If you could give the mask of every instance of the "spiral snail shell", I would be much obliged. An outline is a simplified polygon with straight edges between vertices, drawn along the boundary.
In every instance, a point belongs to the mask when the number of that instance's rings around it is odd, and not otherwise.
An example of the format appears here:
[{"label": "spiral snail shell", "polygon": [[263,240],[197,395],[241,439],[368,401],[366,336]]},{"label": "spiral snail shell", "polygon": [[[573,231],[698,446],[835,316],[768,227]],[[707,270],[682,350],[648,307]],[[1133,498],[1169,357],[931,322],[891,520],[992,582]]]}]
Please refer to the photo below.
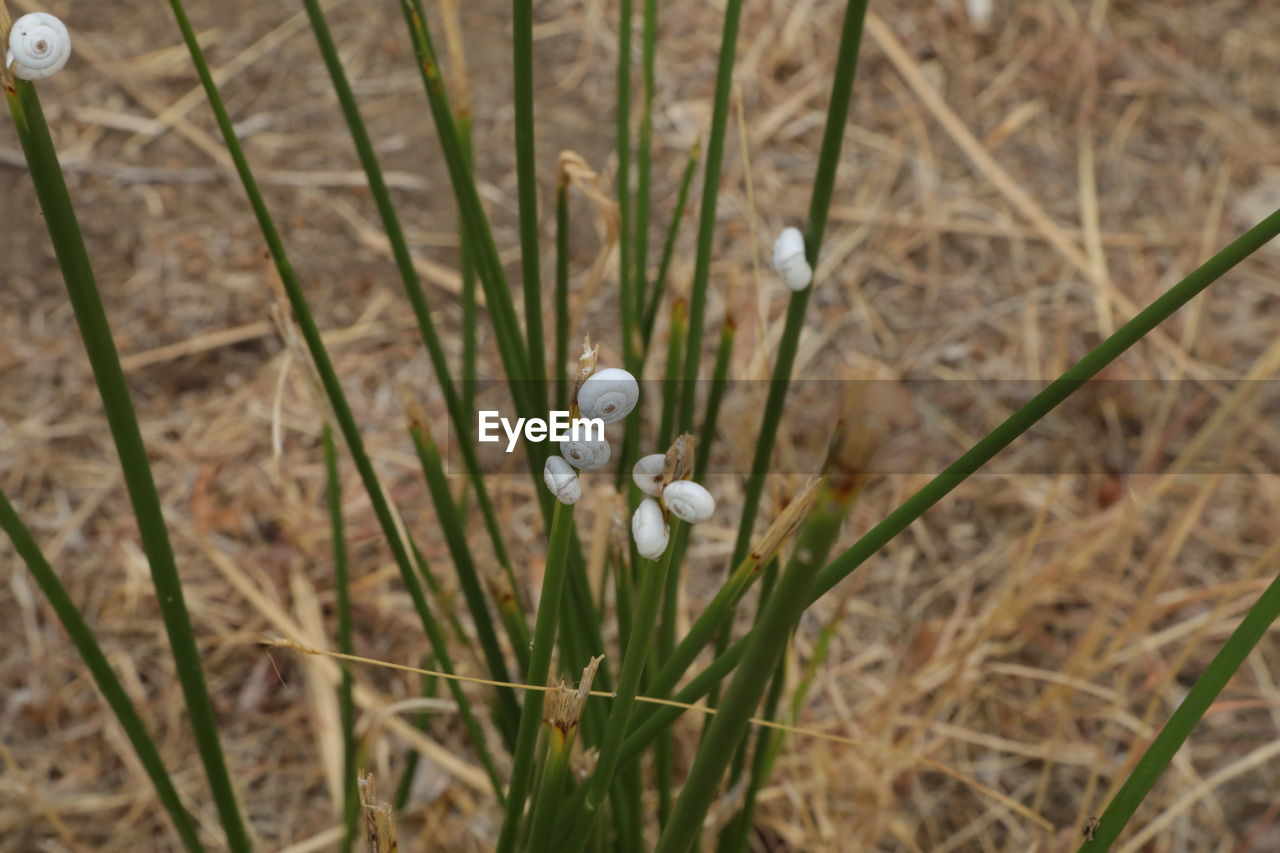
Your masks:
[{"label": "spiral snail shell", "polygon": [[813,272],[805,256],[805,243],[803,235],[797,228],[787,227],[780,233],[774,244],[773,251],[773,266],[789,289],[796,292],[804,290],[812,282]]},{"label": "spiral snail shell", "polygon": [[606,439],[592,440],[570,440],[563,441],[560,446],[561,452],[569,464],[581,470],[594,470],[604,467],[609,461],[611,457],[611,447]]},{"label": "spiral snail shell", "polygon": [[590,375],[578,389],[578,404],[582,416],[588,418],[599,418],[607,424],[618,422],[627,416],[636,406],[639,395],[639,386],[634,376],[627,371],[619,368],[606,368]]},{"label": "spiral snail shell", "polygon": [[702,486],[689,480],[681,480],[668,484],[662,492],[662,502],[673,515],[689,523],[696,523],[708,520],[715,511],[715,501],[709,491]]},{"label": "spiral snail shell", "polygon": [[549,456],[544,466],[544,482],[551,493],[563,504],[573,505],[582,497],[582,489],[577,473],[562,456]]},{"label": "spiral snail shell", "polygon": [[657,500],[653,498],[645,498],[637,507],[632,517],[631,525],[633,538],[639,555],[650,560],[657,560],[666,550],[669,539],[669,529]]},{"label": "spiral snail shell", "polygon": [[635,484],[646,496],[655,497],[660,493],[664,474],[665,454],[657,453],[642,457],[633,465],[632,477]]},{"label": "spiral snail shell", "polygon": [[49,77],[64,67],[71,54],[71,41],[68,30],[58,18],[46,13],[31,13],[20,17],[13,24],[10,34],[5,65],[12,68],[13,74],[20,79],[32,81]]}]

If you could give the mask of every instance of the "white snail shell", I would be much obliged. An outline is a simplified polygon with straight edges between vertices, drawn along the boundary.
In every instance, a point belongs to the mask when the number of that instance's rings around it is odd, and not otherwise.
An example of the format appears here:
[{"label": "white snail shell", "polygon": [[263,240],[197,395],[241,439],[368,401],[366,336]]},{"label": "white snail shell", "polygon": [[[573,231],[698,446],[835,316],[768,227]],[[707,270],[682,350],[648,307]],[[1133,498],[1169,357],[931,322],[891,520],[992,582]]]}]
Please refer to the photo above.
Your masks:
[{"label": "white snail shell", "polygon": [[657,453],[642,457],[633,465],[632,477],[635,484],[645,495],[655,497],[660,493],[665,464],[665,454]]},{"label": "white snail shell", "polygon": [[632,533],[639,555],[647,559],[656,560],[666,551],[669,539],[669,529],[657,500],[653,498],[646,498],[639,504],[632,517]]},{"label": "white snail shell", "polygon": [[708,520],[715,511],[715,501],[709,491],[702,486],[689,480],[678,480],[667,485],[662,494],[662,502],[672,514],[689,523],[696,523]]},{"label": "white snail shell", "polygon": [[71,41],[68,30],[58,18],[46,13],[30,13],[19,18],[14,22],[10,32],[6,67],[12,67],[14,75],[20,79],[32,81],[49,77],[64,67],[71,54]]},{"label": "white snail shell", "polygon": [[618,422],[627,416],[636,406],[639,395],[639,387],[636,379],[628,371],[618,368],[608,368],[594,373],[583,382],[578,391],[578,404],[582,416],[588,418],[600,418],[607,424]]},{"label": "white snail shell", "polygon": [[577,473],[562,456],[549,456],[544,466],[544,481],[548,489],[563,504],[570,505],[574,504],[582,497],[582,489]]},{"label": "white snail shell", "polygon": [[812,281],[813,273],[805,255],[805,243],[803,235],[797,228],[789,227],[783,230],[775,241],[773,251],[773,266],[790,290],[798,292],[804,290]]},{"label": "white snail shell", "polygon": [[561,452],[569,464],[581,470],[595,470],[604,467],[609,461],[611,457],[611,447],[606,439],[592,440],[570,440],[562,441],[560,445]]}]

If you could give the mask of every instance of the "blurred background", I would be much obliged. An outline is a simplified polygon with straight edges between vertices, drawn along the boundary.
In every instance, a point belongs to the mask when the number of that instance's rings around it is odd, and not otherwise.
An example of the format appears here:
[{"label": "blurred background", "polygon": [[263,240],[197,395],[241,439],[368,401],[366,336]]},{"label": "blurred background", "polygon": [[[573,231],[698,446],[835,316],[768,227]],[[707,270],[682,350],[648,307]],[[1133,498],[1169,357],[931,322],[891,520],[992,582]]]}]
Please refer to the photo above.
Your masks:
[{"label": "blurred background", "polygon": [[[799,724],[879,746],[790,737],[757,810],[756,850],[1067,850],[1277,568],[1277,394],[1249,394],[1280,367],[1280,245],[1245,262],[1107,372],[1106,378],[1144,382],[1144,395],[1099,395],[1032,439],[1036,458],[1070,460],[1060,471],[1011,469],[973,478],[808,613],[795,643],[800,662],[830,619],[841,625]],[[872,4],[823,256],[796,367],[797,379],[1047,381],[1228,241],[1280,205],[1280,18],[1268,1],[918,0]],[[330,850],[335,824],[336,706],[312,663],[255,642],[293,628],[328,637],[333,599],[319,432],[323,410],[274,329],[275,275],[166,3],[8,0],[13,14],[49,10],[68,23],[75,49],[68,68],[39,86],[123,358],[168,516],[232,771],[262,850]],[[104,416],[12,125],[0,119],[0,479],[101,640],[200,821],[219,837]],[[189,0],[194,20],[388,489],[432,561],[449,561],[401,419],[402,388],[446,421],[347,132],[300,3]],[[0,543],[0,851],[177,849],[177,843],[135,756],[9,542]],[[719,207],[704,364],[726,314],[739,328],[733,380],[768,378],[788,296],[768,266],[772,236],[805,218],[844,3],[746,0]],[[1280,850],[1278,643],[1264,639],[1139,812],[1123,850]],[[453,201],[398,3],[393,0],[333,0],[329,17],[418,258],[450,358],[459,358],[458,255]],[[558,154],[574,150],[610,185],[613,166],[617,4],[550,0],[536,4],[537,138],[545,262],[552,261],[553,191]],[[708,131],[722,4],[661,3],[654,127],[654,247],[670,219],[687,152]],[[480,185],[513,285],[519,277],[507,3],[473,0],[461,10]],[[427,727],[440,752],[425,756],[400,828],[403,850],[488,850],[500,820],[449,704],[442,702]],[[348,470],[344,495],[352,550],[357,651],[416,664],[426,647],[358,481]],[[574,301],[606,364],[621,363],[614,272],[592,293],[580,289],[601,242],[591,205],[578,196],[573,207]],[[726,473],[710,484],[725,510],[694,537],[680,608],[695,616],[726,570],[742,480]],[[900,429],[932,458],[952,459],[1010,410],[1000,397],[978,395],[963,421],[914,401]],[[525,477],[494,478],[511,547],[536,592],[545,537]],[[804,483],[789,449],[826,439],[825,410],[794,400],[778,443],[779,470],[766,489],[766,516]],[[927,481],[922,472],[886,466],[853,514],[846,544]],[[749,459],[759,402],[731,393],[722,416],[721,454]],[[688,290],[700,174],[672,266],[671,295]],[[358,680],[390,700],[418,694],[415,677],[359,668]],[[403,741],[374,737],[370,766],[390,783],[403,763]],[[601,491],[579,523],[606,530],[618,504]],[[481,322],[482,373],[502,375],[488,323]],[[678,767],[691,758],[701,722],[679,726]],[[920,760],[949,766],[1009,798],[1002,802]],[[1009,806],[1013,801],[1043,817],[1049,832]]]}]

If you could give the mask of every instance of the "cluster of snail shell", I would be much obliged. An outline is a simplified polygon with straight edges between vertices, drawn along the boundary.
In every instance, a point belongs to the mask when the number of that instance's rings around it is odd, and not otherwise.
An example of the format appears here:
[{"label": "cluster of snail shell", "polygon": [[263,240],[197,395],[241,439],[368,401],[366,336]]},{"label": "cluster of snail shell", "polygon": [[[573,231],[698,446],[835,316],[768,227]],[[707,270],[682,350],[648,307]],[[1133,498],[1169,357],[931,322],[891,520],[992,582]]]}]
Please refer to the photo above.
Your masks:
[{"label": "cluster of snail shell", "polygon": [[[600,419],[607,425],[619,422],[633,411],[639,399],[639,386],[634,376],[621,368],[607,368],[592,372],[579,382],[575,390],[577,414],[583,418]],[[551,493],[564,504],[571,505],[578,501],[582,494],[578,470],[599,470],[609,463],[612,453],[608,440],[602,437],[598,439],[581,438],[564,440],[560,445],[561,455],[549,456],[544,466],[544,482]]]},{"label": "cluster of snail shell", "polygon": [[71,55],[71,40],[67,28],[58,18],[46,13],[30,13],[15,20],[10,30],[5,65],[17,78],[30,81],[47,78],[63,68]]},{"label": "cluster of snail shell", "polygon": [[676,479],[667,483],[667,454],[655,453],[643,457],[636,462],[632,471],[633,482],[646,496],[637,507],[632,517],[632,534],[639,556],[655,561],[665,553],[669,542],[670,530],[666,518],[667,513],[689,523],[697,523],[708,520],[715,511],[715,500],[706,488],[688,479]]}]

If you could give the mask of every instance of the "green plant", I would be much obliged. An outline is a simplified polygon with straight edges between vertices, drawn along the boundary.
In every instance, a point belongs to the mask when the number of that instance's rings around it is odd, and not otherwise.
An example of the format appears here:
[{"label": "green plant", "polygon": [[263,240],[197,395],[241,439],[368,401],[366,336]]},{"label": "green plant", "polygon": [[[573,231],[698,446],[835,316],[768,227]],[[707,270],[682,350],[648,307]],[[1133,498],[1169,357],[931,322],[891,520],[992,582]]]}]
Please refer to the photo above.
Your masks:
[{"label": "green plant", "polygon": [[[408,429],[466,607],[469,626],[450,610],[439,577],[402,525],[374,470],[356,418],[181,1],[169,1],[273,260],[332,417],[364,487],[474,752],[504,810],[497,849],[643,849],[647,829],[646,786],[658,789],[658,851],[692,849],[725,777],[751,773],[743,803],[719,841],[723,851],[747,850],[755,805],[780,749],[781,734],[766,725],[752,742],[751,727],[782,713],[795,720],[832,634],[827,630],[800,686],[788,696],[784,655],[803,612],[1181,307],[1280,232],[1280,210],[1265,219],[1129,320],[833,559],[827,559],[864,481],[860,469],[831,472],[799,493],[760,537],[753,537],[813,290],[828,284],[820,278],[790,295],[725,579],[684,636],[677,636],[675,604],[692,528],[681,522],[665,527],[677,506],[628,492],[652,537],[606,547],[601,560],[612,583],[619,624],[617,648],[604,644],[609,596],[590,587],[573,504],[599,498],[598,485],[531,443],[526,455],[546,533],[546,569],[535,614],[524,606],[522,581],[469,434],[477,363],[474,327],[465,335],[460,380],[455,380],[375,151],[319,0],[302,0],[369,186],[463,457],[468,494],[473,493],[497,571],[467,538],[467,502],[455,496],[424,415],[411,405]],[[659,446],[699,439],[693,457],[668,454],[660,480],[670,495],[707,472],[737,333],[732,313],[723,320],[704,414],[696,407],[730,94],[742,2],[727,0],[707,145],[689,152],[655,276],[650,277],[657,3],[645,0],[641,52],[643,97],[634,162],[631,137],[632,3],[623,0],[618,29],[616,176],[620,220],[618,305],[624,366],[640,374],[650,354],[659,315],[669,316]],[[515,0],[512,15],[517,188],[524,316],[522,329],[470,156],[469,112],[449,97],[422,2],[400,0],[460,215],[465,317],[478,315],[473,284],[479,281],[516,412],[525,417],[545,412],[549,401],[578,410],[580,386],[595,369],[594,356],[572,383],[565,371],[570,337],[569,206],[566,177],[556,181],[555,324],[548,381],[534,134],[533,4]],[[115,440],[206,775],[231,850],[249,850],[251,835],[239,812],[171,546],[114,343],[36,91],[29,82],[5,78],[6,94]],[[1141,758],[1081,850],[1104,849],[1114,841],[1193,728],[1280,612],[1280,579],[1266,589]],[[11,538],[128,735],[185,847],[202,849],[196,831],[146,730],[85,622],[6,498],[0,495],[0,525]],[[849,0],[844,17],[803,238],[806,264],[817,271],[840,164],[866,10],[865,0]],[[337,647],[352,662],[351,606],[335,436],[326,425],[323,440],[336,595]],[[688,295],[668,296],[668,277],[689,189],[699,162],[705,162],[692,282]],[[339,688],[344,754],[343,849],[351,849],[357,813],[354,682],[345,665]],[[672,725],[680,713],[723,688],[687,777],[677,779],[672,756]],[[450,649],[473,639],[488,672],[494,744],[456,672]],[[587,665],[610,689],[576,694],[544,715],[548,681]],[[731,643],[736,606],[763,577],[755,626]],[[629,422],[616,480],[625,481],[639,444],[641,427]],[[581,746],[595,749],[595,765],[579,773],[575,762]],[[690,678],[695,662],[717,638],[714,658]],[[595,656],[617,659],[613,674]],[[641,763],[653,746],[653,774]],[[409,774],[396,801],[407,798]]]}]

